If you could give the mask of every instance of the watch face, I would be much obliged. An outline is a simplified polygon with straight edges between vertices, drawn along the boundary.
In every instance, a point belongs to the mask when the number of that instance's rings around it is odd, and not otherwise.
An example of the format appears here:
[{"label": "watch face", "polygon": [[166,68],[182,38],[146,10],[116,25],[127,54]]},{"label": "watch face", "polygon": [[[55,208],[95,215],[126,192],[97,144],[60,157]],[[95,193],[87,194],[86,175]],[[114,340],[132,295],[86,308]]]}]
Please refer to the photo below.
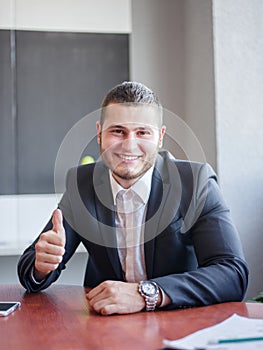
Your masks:
[{"label": "watch face", "polygon": [[158,289],[157,285],[152,282],[144,282],[142,285],[142,290],[144,294],[148,296],[152,296],[156,295],[156,294],[158,290],[157,287]]}]

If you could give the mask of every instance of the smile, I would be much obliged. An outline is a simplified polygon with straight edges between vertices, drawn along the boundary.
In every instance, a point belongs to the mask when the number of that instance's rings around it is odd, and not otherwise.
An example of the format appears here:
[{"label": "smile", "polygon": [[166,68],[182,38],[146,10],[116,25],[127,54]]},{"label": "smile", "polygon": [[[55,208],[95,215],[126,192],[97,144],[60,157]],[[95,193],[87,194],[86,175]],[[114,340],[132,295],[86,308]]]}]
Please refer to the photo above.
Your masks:
[{"label": "smile", "polygon": [[136,160],[140,158],[139,156],[133,156],[129,155],[128,157],[128,155],[118,154],[118,157],[122,159],[127,161],[131,161]]}]

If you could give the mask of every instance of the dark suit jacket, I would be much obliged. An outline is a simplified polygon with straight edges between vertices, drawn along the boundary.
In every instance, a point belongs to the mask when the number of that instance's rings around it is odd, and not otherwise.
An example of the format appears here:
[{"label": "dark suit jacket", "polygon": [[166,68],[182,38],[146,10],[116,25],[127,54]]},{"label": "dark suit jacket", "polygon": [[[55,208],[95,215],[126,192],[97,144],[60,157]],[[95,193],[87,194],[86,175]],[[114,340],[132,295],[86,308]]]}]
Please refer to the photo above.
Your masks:
[{"label": "dark suit jacket", "polygon": [[[158,155],[153,174],[151,191],[147,209],[144,246],[146,267],[148,279],[154,280],[173,301],[169,308],[176,308],[197,306],[229,301],[239,301],[243,299],[248,283],[248,271],[238,234],[231,220],[229,211],[218,188],[215,174],[209,165],[195,162],[176,160],[165,150]],[[66,251],[62,261],[57,270],[53,271],[39,286],[30,279],[30,273],[35,257],[35,242],[25,250],[18,264],[18,272],[21,283],[28,291],[36,292],[46,288],[57,279],[81,241],[90,253],[83,285],[93,287],[105,280],[123,280],[123,274],[116,247],[115,224],[115,213],[109,181],[109,172],[102,162],[94,164],[71,169],[67,175],[66,190],[59,205],[63,213],[66,236]],[[43,231],[52,228],[51,219]]]}]

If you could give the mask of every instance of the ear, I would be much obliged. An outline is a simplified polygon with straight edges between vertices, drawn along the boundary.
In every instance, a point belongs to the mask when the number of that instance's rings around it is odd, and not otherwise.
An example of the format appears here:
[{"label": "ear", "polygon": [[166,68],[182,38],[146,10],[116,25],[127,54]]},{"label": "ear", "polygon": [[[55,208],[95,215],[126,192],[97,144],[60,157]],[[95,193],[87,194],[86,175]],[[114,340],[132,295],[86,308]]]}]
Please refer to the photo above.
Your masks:
[{"label": "ear", "polygon": [[158,145],[160,149],[163,145],[163,138],[165,134],[166,130],[166,126],[163,125],[160,132],[159,143]]},{"label": "ear", "polygon": [[101,125],[99,121],[96,122],[97,137],[97,141],[100,146],[101,143]]}]

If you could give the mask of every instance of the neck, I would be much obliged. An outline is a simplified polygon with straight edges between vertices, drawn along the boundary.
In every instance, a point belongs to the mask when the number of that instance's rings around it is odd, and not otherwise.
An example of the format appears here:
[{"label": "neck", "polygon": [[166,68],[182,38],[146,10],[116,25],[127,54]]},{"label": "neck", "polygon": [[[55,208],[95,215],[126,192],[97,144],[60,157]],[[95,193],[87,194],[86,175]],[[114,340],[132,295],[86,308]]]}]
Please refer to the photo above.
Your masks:
[{"label": "neck", "polygon": [[139,178],[133,179],[124,179],[119,177],[115,174],[113,173],[112,175],[116,182],[125,189],[127,189],[131,187],[131,186],[139,180]]}]

